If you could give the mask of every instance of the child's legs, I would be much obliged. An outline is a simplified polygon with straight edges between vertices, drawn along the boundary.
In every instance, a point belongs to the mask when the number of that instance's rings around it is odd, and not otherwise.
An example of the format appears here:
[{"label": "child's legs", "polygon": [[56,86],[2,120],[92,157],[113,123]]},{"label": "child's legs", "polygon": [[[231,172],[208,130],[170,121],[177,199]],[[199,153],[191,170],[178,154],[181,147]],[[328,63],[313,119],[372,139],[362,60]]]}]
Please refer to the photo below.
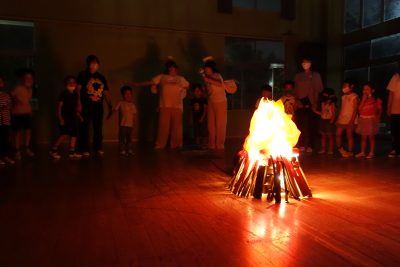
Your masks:
[{"label": "child's legs", "polygon": [[70,151],[75,151],[76,146],[77,138],[76,136],[70,136],[70,142],[69,147]]},{"label": "child's legs", "polygon": [[367,139],[367,135],[361,135],[361,153],[365,153],[364,154],[366,153]]},{"label": "child's legs", "polygon": [[329,133],[327,134],[328,144],[328,152],[332,152],[333,150],[334,142],[333,133]]},{"label": "child's legs", "polygon": [[339,126],[336,129],[336,145],[338,148],[342,147],[342,135],[344,130],[345,129]]},{"label": "child's legs", "polygon": [[216,120],[215,116],[214,103],[210,102],[208,106],[208,111],[207,115],[208,117],[207,126],[208,124],[209,141],[208,148],[213,149],[215,148],[216,144]]},{"label": "child's legs", "polygon": [[92,118],[90,113],[86,110],[85,109],[82,113],[82,116],[83,120],[80,125],[79,135],[78,142],[79,150],[82,152],[88,152],[89,150],[89,129]]},{"label": "child's legs", "polygon": [[178,108],[171,108],[171,148],[177,148],[182,147],[183,140],[182,134],[183,130],[182,125],[182,110]]},{"label": "child's legs", "polygon": [[157,138],[155,147],[158,148],[164,148],[168,140],[169,132],[170,132],[171,116],[171,112],[170,108],[160,108],[159,115],[159,120]]},{"label": "child's legs", "polygon": [[133,150],[132,149],[132,142],[133,128],[131,127],[125,127],[127,128],[126,131],[126,149],[129,151]]},{"label": "child's legs", "polygon": [[32,130],[29,128],[28,128],[24,130],[24,135],[25,147],[28,148],[30,147],[31,141],[31,134]]},{"label": "child's legs", "polygon": [[375,139],[375,135],[368,135],[368,137],[370,144],[370,153],[373,154],[375,153],[375,143],[376,143]]},{"label": "child's legs", "polygon": [[323,132],[321,132],[321,150],[325,150],[326,146],[326,142],[327,134]]},{"label": "child's legs", "polygon": [[93,147],[95,151],[101,150],[102,149],[103,135],[102,128],[103,130],[103,107],[99,107],[101,108],[96,108],[94,109],[93,120]]},{"label": "child's legs", "polygon": [[125,132],[125,128],[127,128],[123,126],[119,126],[119,132],[118,130],[119,140],[119,148],[120,152],[123,151],[127,150],[126,149]]},{"label": "child's legs", "polygon": [[353,128],[352,126],[348,126],[347,128],[346,126],[346,133],[348,145],[348,150],[351,151],[353,150],[354,141],[353,138]]},{"label": "child's legs", "polygon": [[53,147],[56,148],[58,148],[64,140],[66,136],[65,134],[61,134],[56,140],[56,142],[55,142]]},{"label": "child's legs", "polygon": [[0,158],[4,157],[8,155],[8,146],[7,148],[8,140],[8,131],[7,126],[1,125],[0,126]]}]

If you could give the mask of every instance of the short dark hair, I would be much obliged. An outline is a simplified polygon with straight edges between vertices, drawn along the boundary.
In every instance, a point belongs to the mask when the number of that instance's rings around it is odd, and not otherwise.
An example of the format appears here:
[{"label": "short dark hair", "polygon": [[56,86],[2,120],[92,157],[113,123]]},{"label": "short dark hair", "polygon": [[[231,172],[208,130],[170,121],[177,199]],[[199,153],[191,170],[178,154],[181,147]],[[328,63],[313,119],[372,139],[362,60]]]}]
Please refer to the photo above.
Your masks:
[{"label": "short dark hair", "polygon": [[295,87],[295,85],[294,81],[290,80],[286,80],[288,81],[285,81],[283,85],[284,87],[288,85],[292,85],[291,86]]},{"label": "short dark hair", "polygon": [[356,85],[355,81],[351,79],[345,79],[343,83],[346,83],[350,85],[351,86],[355,87]]},{"label": "short dark hair", "polygon": [[125,85],[121,87],[120,91],[122,95],[127,91],[133,92],[131,91],[133,91],[131,87],[127,85]]},{"label": "short dark hair", "polygon": [[191,85],[191,90],[194,91],[196,89],[201,89],[199,90],[203,91],[203,88],[201,84],[199,83],[194,83],[192,84]]},{"label": "short dark hair", "polygon": [[27,74],[29,74],[33,76],[34,77],[35,77],[35,73],[33,69],[29,68],[21,68],[16,71],[16,76],[19,78],[21,78]]},{"label": "short dark hair", "polygon": [[99,58],[95,55],[88,55],[86,58],[86,64],[89,66],[91,63],[96,62],[98,64],[100,64]]},{"label": "short dark hair", "polygon": [[208,67],[211,68],[214,73],[219,73],[219,69],[218,71],[217,65],[215,61],[211,59],[210,59],[204,62],[204,68]]},{"label": "short dark hair", "polygon": [[313,61],[311,57],[309,56],[304,56],[301,58],[301,62],[306,61],[312,62]]},{"label": "short dark hair", "polygon": [[66,77],[65,75],[64,82],[65,86],[68,82],[68,81],[73,80],[76,82],[77,80],[75,76],[71,75],[67,75]]},{"label": "short dark hair", "polygon": [[268,84],[266,84],[261,87],[261,91],[268,91],[272,92],[272,87]]}]

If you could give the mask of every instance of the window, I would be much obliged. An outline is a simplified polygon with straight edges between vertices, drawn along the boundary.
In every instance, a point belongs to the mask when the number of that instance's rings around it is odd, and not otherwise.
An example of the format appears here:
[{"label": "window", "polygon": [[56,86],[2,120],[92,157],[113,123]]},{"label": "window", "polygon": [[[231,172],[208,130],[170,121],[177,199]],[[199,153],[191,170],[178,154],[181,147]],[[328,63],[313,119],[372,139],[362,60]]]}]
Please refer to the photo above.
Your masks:
[{"label": "window", "polygon": [[361,0],[346,0],[345,3],[345,32],[350,32],[361,29],[360,28],[360,24],[361,14],[360,9],[361,11]]},{"label": "window", "polygon": [[356,64],[365,63],[363,62],[368,62],[370,57],[370,41],[369,41],[361,43],[355,44],[345,47],[344,52],[344,63],[346,66],[350,66]]},{"label": "window", "polygon": [[386,93],[386,87],[392,76],[398,69],[398,64],[396,63],[388,63],[390,64],[385,64],[373,66],[370,69],[370,79],[374,84],[376,88],[376,92],[378,96],[384,98]]},{"label": "window", "polygon": [[372,40],[371,51],[371,56],[373,59],[382,58],[393,56],[400,55],[400,34],[396,34],[388,36],[387,36],[380,38],[379,38]]},{"label": "window", "polygon": [[262,10],[266,10],[270,11],[279,12],[280,10],[281,4],[281,0],[233,0],[232,4],[233,4],[234,7],[244,8]]},{"label": "window", "polygon": [[366,27],[378,24],[378,23],[382,22],[382,8],[383,10],[382,4],[382,0],[364,0],[363,3],[363,27]]},{"label": "window", "polygon": [[393,19],[400,17],[400,1],[398,0],[384,0],[384,17],[385,21]]},{"label": "window", "polygon": [[284,52],[284,46],[282,42],[237,38],[226,38],[225,43],[225,70],[224,77],[227,79],[235,79],[240,83],[238,92],[230,97],[230,108],[235,109],[250,109],[254,108],[255,103],[260,94],[260,87],[264,84],[268,83],[276,88],[280,88],[284,78],[283,72]]}]

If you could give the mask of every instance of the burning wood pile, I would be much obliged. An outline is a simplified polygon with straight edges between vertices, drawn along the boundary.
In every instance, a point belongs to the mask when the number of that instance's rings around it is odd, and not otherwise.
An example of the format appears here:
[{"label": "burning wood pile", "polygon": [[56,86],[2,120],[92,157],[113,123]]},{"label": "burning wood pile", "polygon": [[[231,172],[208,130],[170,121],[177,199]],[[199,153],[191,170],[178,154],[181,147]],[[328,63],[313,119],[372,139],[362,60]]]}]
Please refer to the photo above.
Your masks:
[{"label": "burning wood pile", "polygon": [[248,197],[252,195],[256,198],[261,198],[263,192],[267,194],[267,200],[272,201],[274,198],[276,203],[280,203],[282,190],[285,194],[285,199],[287,203],[290,196],[298,200],[305,197],[312,197],[312,194],[298,160],[298,152],[293,148],[296,144],[300,135],[299,131],[289,115],[284,112],[284,107],[281,101],[276,102],[267,100],[261,100],[258,109],[255,111],[250,124],[249,134],[243,146],[243,150],[239,152],[239,160],[232,178],[228,186],[231,191],[235,194],[242,197]]}]

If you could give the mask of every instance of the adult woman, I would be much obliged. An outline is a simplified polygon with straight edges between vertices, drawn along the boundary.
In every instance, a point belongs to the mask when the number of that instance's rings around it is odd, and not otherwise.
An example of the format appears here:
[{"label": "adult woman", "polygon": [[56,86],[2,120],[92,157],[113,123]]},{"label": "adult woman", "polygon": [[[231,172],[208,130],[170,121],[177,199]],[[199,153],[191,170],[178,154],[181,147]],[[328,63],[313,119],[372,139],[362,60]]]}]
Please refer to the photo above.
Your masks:
[{"label": "adult woman", "polygon": [[171,58],[169,58],[165,65],[165,72],[152,78],[151,80],[138,83],[131,83],[135,86],[152,86],[152,92],[157,93],[159,88],[159,95],[160,99],[159,104],[159,120],[157,137],[155,147],[155,149],[164,149],[170,135],[170,146],[174,149],[182,147],[182,134],[183,130],[182,127],[183,99],[186,95],[186,91],[189,86],[188,81],[182,76],[178,75],[178,67],[175,61]]},{"label": "adult woman", "polygon": [[208,110],[207,114],[208,118],[208,128],[209,136],[208,149],[216,149],[220,150],[224,149],[224,145],[226,136],[227,114],[227,100],[225,90],[225,86],[222,77],[219,72],[217,68],[216,63],[212,57],[207,57],[203,60],[204,66],[201,72],[204,81],[208,92]]}]

